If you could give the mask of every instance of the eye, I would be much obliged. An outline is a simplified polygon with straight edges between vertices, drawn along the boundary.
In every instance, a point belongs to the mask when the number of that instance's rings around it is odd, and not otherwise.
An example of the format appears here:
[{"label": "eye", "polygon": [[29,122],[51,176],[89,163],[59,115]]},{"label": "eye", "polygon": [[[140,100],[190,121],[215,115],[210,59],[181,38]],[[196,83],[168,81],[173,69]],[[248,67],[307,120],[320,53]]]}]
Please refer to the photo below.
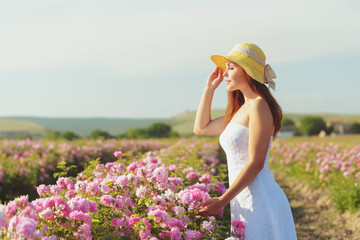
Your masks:
[{"label": "eye", "polygon": [[233,70],[234,69],[233,66],[232,66],[229,64],[227,64],[228,71],[229,70]]}]

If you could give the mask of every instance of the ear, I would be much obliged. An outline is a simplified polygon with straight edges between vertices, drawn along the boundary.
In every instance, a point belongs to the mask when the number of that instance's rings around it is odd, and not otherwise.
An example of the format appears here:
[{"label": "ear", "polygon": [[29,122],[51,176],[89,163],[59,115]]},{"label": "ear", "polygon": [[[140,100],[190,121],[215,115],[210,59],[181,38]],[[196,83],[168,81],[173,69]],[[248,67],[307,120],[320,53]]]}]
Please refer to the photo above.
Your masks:
[{"label": "ear", "polygon": [[243,68],[243,71],[246,77],[247,82],[250,84],[251,78],[246,72]]}]

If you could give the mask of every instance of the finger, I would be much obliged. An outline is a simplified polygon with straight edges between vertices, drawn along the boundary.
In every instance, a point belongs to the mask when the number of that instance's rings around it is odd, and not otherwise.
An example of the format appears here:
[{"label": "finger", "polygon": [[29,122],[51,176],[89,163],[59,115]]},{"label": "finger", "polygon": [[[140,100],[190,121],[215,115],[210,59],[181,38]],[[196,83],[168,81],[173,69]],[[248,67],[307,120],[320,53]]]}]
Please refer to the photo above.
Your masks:
[{"label": "finger", "polygon": [[219,68],[218,75],[219,78],[222,78],[223,74],[222,70]]},{"label": "finger", "polygon": [[223,80],[224,79],[223,75],[218,75],[215,80],[216,85],[217,84],[220,84]]},{"label": "finger", "polygon": [[217,74],[219,70],[218,66],[217,68],[216,66],[214,70],[213,69],[213,74]]},{"label": "finger", "polygon": [[208,207],[205,207],[201,209],[197,212],[204,212],[208,211]]},{"label": "finger", "polygon": [[208,216],[207,213],[203,213],[199,214],[200,216],[204,217]]},{"label": "finger", "polygon": [[198,211],[198,214],[202,216],[207,216],[208,214],[208,210],[204,209],[202,209]]},{"label": "finger", "polygon": [[209,76],[213,78],[216,78],[218,75],[218,73],[216,69],[209,75]]},{"label": "finger", "polygon": [[208,200],[204,202],[200,205],[202,205],[204,207],[208,206],[211,202],[212,201]]},{"label": "finger", "polygon": [[208,207],[204,207],[197,212],[203,215],[205,214],[205,215],[209,214],[207,213],[212,209]]}]

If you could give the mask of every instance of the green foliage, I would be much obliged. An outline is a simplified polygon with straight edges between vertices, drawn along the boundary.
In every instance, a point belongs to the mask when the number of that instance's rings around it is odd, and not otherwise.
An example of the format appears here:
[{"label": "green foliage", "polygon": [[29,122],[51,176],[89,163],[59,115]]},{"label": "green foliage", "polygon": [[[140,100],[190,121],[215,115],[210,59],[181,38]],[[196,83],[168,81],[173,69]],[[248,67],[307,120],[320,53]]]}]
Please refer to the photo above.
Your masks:
[{"label": "green foliage", "polygon": [[67,177],[73,180],[76,180],[76,178],[71,176],[77,175],[76,174],[77,172],[77,166],[73,165],[71,165],[67,167],[65,161],[62,161],[58,163],[56,168],[60,170],[61,171],[57,171],[59,172],[54,173],[54,178],[57,179],[61,177]]},{"label": "green foliage", "polygon": [[153,137],[162,138],[166,138],[170,136],[171,130],[171,126],[163,123],[152,123],[147,129],[148,134]]},{"label": "green foliage", "polygon": [[356,134],[360,133],[360,123],[356,122],[355,122],[353,123],[352,123],[349,130],[351,134],[352,133]]},{"label": "green foliage", "polygon": [[302,136],[303,135],[300,129],[297,128],[297,129],[292,132],[292,135],[295,136]]},{"label": "green foliage", "polygon": [[53,130],[49,132],[45,137],[45,139],[50,140],[57,140],[61,138],[61,133],[59,131]]},{"label": "green foliage", "polygon": [[33,136],[30,134],[20,134],[22,135],[18,135],[16,138],[16,139],[21,140],[29,139],[33,139]]},{"label": "green foliage", "polygon": [[63,138],[70,141],[73,140],[78,139],[81,137],[74,132],[72,131],[66,131],[62,133],[61,136]]},{"label": "green foliage", "polygon": [[180,136],[181,135],[177,132],[171,131],[169,135],[170,138],[179,138]]},{"label": "green foliage", "polygon": [[96,158],[98,159],[92,160],[89,162],[85,164],[85,167],[83,173],[82,171],[82,175],[83,177],[91,179],[92,178],[90,178],[93,172],[94,171],[95,171],[97,165],[100,164],[100,158]]},{"label": "green foliage", "polygon": [[121,134],[117,137],[122,138],[136,139],[145,138],[162,138],[177,137],[180,135],[177,133],[172,131],[172,130],[171,126],[164,123],[161,123],[157,122],[159,123],[154,123],[149,126],[150,127],[144,128],[135,128],[128,130],[125,134]]},{"label": "green foliage", "polygon": [[105,139],[109,139],[114,137],[107,132],[99,129],[96,129],[94,130],[90,133],[90,138],[93,139],[98,139],[100,138]]},{"label": "green foliage", "polygon": [[286,117],[282,119],[281,124],[283,126],[295,126],[295,122],[291,119],[289,118],[286,118]]},{"label": "green foliage", "polygon": [[326,124],[324,120],[322,118],[318,117],[307,116],[303,118],[302,118],[300,122],[300,130],[305,134],[310,136],[314,135],[318,135],[322,130],[326,130]]},{"label": "green foliage", "polygon": [[123,135],[119,135],[122,137],[132,139],[146,138],[150,138],[150,137],[147,131],[145,130],[147,129],[141,128],[133,128],[135,129],[131,129],[124,134]]},{"label": "green foliage", "polygon": [[344,177],[340,174],[337,178],[333,178],[331,184],[329,184],[329,192],[332,199],[335,203],[336,208],[342,212],[347,211],[345,210],[355,211],[359,209],[360,207],[360,188],[356,187],[357,181],[355,181],[353,176],[350,176],[349,179],[343,180],[341,181],[342,185],[337,182]]}]

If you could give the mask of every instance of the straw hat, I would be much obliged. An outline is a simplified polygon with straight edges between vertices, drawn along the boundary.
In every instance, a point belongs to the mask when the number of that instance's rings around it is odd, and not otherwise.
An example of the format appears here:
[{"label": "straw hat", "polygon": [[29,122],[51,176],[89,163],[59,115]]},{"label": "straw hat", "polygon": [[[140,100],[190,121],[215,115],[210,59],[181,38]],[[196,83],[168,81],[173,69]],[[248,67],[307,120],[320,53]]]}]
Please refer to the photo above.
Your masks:
[{"label": "straw hat", "polygon": [[257,45],[249,43],[240,43],[235,45],[228,55],[224,56],[216,55],[212,55],[210,58],[224,73],[226,69],[226,62],[229,60],[234,62],[240,65],[244,70],[247,74],[255,80],[263,84],[269,84],[269,88],[275,89],[275,82],[272,80],[277,77],[275,73],[269,64],[265,64],[266,59],[265,55],[261,49]]}]

